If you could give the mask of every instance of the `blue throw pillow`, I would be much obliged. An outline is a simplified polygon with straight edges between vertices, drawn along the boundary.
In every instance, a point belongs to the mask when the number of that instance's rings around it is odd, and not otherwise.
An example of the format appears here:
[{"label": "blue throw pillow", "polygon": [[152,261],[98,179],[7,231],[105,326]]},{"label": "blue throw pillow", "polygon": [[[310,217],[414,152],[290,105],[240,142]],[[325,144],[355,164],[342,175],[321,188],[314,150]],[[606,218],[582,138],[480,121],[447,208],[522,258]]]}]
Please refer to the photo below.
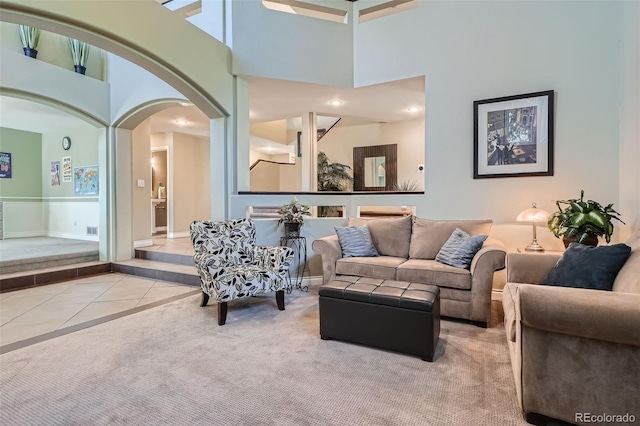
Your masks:
[{"label": "blue throw pillow", "polygon": [[460,268],[466,269],[470,269],[471,263],[475,255],[481,248],[488,235],[469,236],[466,232],[456,228],[445,244],[442,247],[436,256],[435,260],[441,263]]},{"label": "blue throw pillow", "polygon": [[609,246],[600,246],[594,247],[576,243],[571,243],[555,266],[542,281],[541,284],[566,287],[594,289],[611,291],[616,277],[630,255],[632,249],[625,244],[616,244]]},{"label": "blue throw pillow", "polygon": [[374,245],[367,225],[362,226],[342,227],[335,227],[341,248],[343,257],[375,257],[379,255]]}]

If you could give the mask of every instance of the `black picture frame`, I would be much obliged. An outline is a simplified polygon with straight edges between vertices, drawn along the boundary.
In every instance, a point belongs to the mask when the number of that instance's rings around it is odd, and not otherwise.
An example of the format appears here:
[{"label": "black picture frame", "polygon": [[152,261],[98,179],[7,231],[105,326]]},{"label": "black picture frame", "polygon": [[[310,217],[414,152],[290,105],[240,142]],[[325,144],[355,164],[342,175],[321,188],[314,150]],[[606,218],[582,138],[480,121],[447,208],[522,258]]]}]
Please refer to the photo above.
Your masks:
[{"label": "black picture frame", "polygon": [[473,179],[512,177],[553,176],[554,116],[554,90],[538,92],[474,101],[474,162]]},{"label": "black picture frame", "polygon": [[[301,142],[301,138],[302,132],[298,130],[297,134],[296,147],[296,156],[298,157],[302,157]],[[319,141],[324,135],[327,131],[326,129],[317,129],[317,141]]]}]

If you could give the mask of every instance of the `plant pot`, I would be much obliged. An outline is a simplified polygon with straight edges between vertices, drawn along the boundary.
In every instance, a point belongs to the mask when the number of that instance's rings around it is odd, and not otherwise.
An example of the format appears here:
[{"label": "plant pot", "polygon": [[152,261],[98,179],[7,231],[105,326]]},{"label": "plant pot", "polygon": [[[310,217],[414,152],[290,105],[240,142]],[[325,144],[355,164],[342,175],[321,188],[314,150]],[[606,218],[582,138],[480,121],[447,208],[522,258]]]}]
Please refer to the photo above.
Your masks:
[{"label": "plant pot", "polygon": [[79,65],[74,65],[75,72],[84,75],[86,71],[86,67]]},{"label": "plant pot", "polygon": [[284,225],[284,232],[285,237],[292,238],[299,237],[300,235],[300,226],[301,224],[297,222],[285,222]]},{"label": "plant pot", "polygon": [[24,47],[23,49],[24,55],[35,59],[37,56],[38,51],[35,49]]},{"label": "plant pot", "polygon": [[[581,244],[587,245],[590,246],[594,246],[594,247],[598,245],[598,236],[594,234],[589,234],[589,235]],[[576,237],[563,237],[563,242],[566,250],[567,247],[568,249],[569,244],[573,242],[576,242]]]}]

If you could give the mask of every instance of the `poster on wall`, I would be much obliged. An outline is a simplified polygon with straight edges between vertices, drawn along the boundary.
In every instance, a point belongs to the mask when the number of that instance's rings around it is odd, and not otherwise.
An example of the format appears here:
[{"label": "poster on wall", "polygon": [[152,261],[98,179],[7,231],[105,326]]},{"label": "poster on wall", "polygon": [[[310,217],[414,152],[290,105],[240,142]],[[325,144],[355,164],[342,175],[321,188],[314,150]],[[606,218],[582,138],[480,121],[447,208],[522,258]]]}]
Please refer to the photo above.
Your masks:
[{"label": "poster on wall", "polygon": [[75,167],[73,172],[74,182],[74,195],[98,195],[98,166],[86,166],[84,167]]},{"label": "poster on wall", "polygon": [[72,170],[71,157],[63,157],[62,160],[62,182],[72,182]]},{"label": "poster on wall", "polygon": [[60,162],[58,161],[52,161],[50,166],[51,186],[59,186],[60,184]]},{"label": "poster on wall", "polygon": [[11,157],[11,153],[0,152],[0,178],[11,178],[12,176]]}]

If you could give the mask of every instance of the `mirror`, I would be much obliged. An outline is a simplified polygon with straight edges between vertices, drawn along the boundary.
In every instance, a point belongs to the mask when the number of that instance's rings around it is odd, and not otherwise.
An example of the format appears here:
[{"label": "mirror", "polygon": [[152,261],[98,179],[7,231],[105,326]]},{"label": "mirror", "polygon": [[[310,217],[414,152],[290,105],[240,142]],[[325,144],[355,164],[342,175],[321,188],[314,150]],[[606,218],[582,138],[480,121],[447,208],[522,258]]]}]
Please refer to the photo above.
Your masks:
[{"label": "mirror", "polygon": [[391,144],[387,145],[353,147],[354,181],[354,191],[392,191],[397,182],[397,144]]},{"label": "mirror", "polygon": [[385,187],[385,177],[386,173],[385,168],[385,156],[379,156],[377,157],[366,157],[364,160],[364,178],[366,187]]}]

